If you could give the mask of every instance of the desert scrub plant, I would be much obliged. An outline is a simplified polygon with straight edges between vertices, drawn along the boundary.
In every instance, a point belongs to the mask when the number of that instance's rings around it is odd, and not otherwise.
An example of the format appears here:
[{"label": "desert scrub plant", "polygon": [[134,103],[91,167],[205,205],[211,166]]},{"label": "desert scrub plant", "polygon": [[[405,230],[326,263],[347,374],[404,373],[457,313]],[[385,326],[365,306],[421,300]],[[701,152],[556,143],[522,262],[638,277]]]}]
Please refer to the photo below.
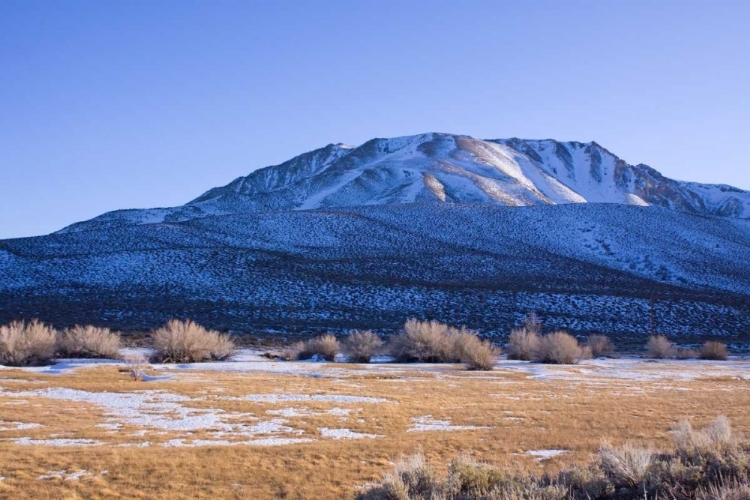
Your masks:
[{"label": "desert scrub plant", "polygon": [[561,331],[557,331],[543,336],[539,339],[539,344],[534,361],[543,363],[560,364],[575,364],[590,357],[590,351],[586,348],[580,346],[576,338],[565,332]]},{"label": "desert scrub plant", "polygon": [[690,348],[678,347],[675,352],[676,359],[680,360],[693,359],[698,357],[699,353],[695,350]]},{"label": "desert scrub plant", "polygon": [[654,454],[652,450],[627,443],[617,448],[606,444],[601,447],[598,454],[602,470],[609,477],[616,488],[627,487],[637,489],[645,488],[649,478],[649,472]]},{"label": "desert scrub plant", "polygon": [[342,350],[348,357],[351,362],[360,363],[369,363],[372,357],[377,354],[383,343],[382,339],[370,330],[356,331],[347,336],[343,341]]},{"label": "desert scrub plant", "polygon": [[509,359],[529,361],[534,359],[539,348],[539,339],[542,329],[542,324],[535,312],[531,312],[525,317],[523,325],[517,328],[512,329],[509,338],[507,349]]},{"label": "desert scrub plant", "polygon": [[87,326],[79,326],[77,325],[72,328],[64,330],[58,337],[57,348],[59,354],[68,357],[95,358],[118,358],[121,341],[120,343],[120,335],[112,332],[107,328],[101,328],[89,325]]},{"label": "desert scrub plant", "polygon": [[646,346],[647,352],[647,357],[655,359],[665,359],[673,356],[675,352],[675,345],[663,335],[657,335],[655,336],[651,336],[648,341]]},{"label": "desert scrub plant", "polygon": [[727,346],[724,343],[716,341],[707,341],[701,348],[699,355],[700,359],[707,360],[727,360],[728,356]]},{"label": "desert scrub plant", "polygon": [[453,340],[450,336],[448,325],[435,321],[420,321],[416,319],[408,319],[404,325],[403,330],[400,334],[391,337],[389,343],[389,351],[399,362],[459,362],[453,352]]},{"label": "desert scrub plant", "polygon": [[442,485],[439,476],[427,462],[424,456],[420,451],[410,456],[401,458],[395,463],[392,471],[384,475],[381,483],[358,495],[358,500],[428,500],[445,498],[441,493]]},{"label": "desert scrub plant", "polygon": [[234,354],[236,347],[230,336],[208,330],[193,321],[170,320],[167,324],[153,332],[154,353],[152,357],[154,361],[166,363],[188,363],[227,359]]},{"label": "desert scrub plant", "polygon": [[54,354],[57,334],[54,329],[37,320],[33,320],[27,324],[22,321],[13,322],[8,325],[0,326],[0,364],[12,366],[37,365],[48,363]]},{"label": "desert scrub plant", "polygon": [[501,352],[500,348],[496,347],[488,340],[481,340],[476,333],[462,328],[463,329],[448,334],[453,336],[452,340],[453,346],[453,356],[466,365],[469,370],[489,371],[493,369]]},{"label": "desert scrub plant", "polygon": [[698,432],[681,424],[683,428],[676,433],[676,451],[656,453],[649,448],[630,444],[615,446],[605,444],[600,448],[597,458],[587,464],[569,465],[556,474],[543,474],[525,473],[475,462],[463,456],[452,461],[445,476],[438,475],[421,454],[399,461],[392,472],[384,475],[382,481],[357,496],[361,500],[395,500],[429,499],[454,500],[672,500],[748,500],[750,473],[750,446],[733,441],[727,420],[720,416],[715,422]]},{"label": "desert scrub plant", "polygon": [[341,345],[337,338],[331,334],[328,334],[310,339],[303,342],[296,358],[301,360],[310,359],[314,357],[319,357],[327,361],[335,361],[336,356],[341,352]]},{"label": "desert scrub plant", "polygon": [[146,371],[148,367],[148,361],[144,356],[138,355],[134,355],[132,356],[128,356],[124,359],[126,366],[123,371],[127,373],[133,381],[141,382],[146,378]]},{"label": "desert scrub plant", "polygon": [[592,357],[596,358],[603,357],[608,357],[610,358],[615,356],[615,347],[610,338],[604,335],[593,334],[595,335],[589,335],[585,344],[590,348]]},{"label": "desert scrub plant", "polygon": [[677,452],[685,458],[697,452],[710,450],[717,451],[730,447],[737,443],[734,438],[729,420],[724,416],[718,416],[715,420],[700,430],[695,430],[688,420],[681,420],[672,431],[674,441],[676,446]]}]

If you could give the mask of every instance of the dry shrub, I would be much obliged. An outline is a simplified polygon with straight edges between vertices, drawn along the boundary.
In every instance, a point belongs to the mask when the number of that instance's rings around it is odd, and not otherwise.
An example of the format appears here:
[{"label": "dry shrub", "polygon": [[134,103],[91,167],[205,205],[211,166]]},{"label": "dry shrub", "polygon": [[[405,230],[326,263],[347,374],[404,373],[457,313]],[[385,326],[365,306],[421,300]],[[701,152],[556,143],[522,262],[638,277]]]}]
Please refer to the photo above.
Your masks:
[{"label": "dry shrub", "polygon": [[681,453],[683,457],[699,452],[706,451],[720,451],[735,444],[735,442],[729,420],[724,416],[718,416],[715,420],[701,430],[694,430],[688,420],[681,420],[672,431],[673,437],[678,453]]},{"label": "dry shrub", "polygon": [[[677,433],[678,449],[674,452],[655,453],[648,448],[627,444],[616,447],[605,444],[600,448],[597,459],[585,465],[568,466],[556,474],[525,472],[475,462],[464,456],[452,460],[444,477],[437,475],[421,454],[399,461],[393,471],[385,475],[383,481],[358,496],[360,500],[631,500],[645,499],[696,500],[748,500],[750,473],[750,446],[734,443],[729,425],[725,418],[721,417],[698,433],[683,423]],[[680,440],[687,442],[687,448],[680,448]]]},{"label": "dry shrub", "polygon": [[125,358],[126,368],[125,370],[133,381],[143,381],[146,376],[146,371],[148,367],[147,359],[144,356],[137,355],[133,356],[129,356]]},{"label": "dry shrub", "polygon": [[542,324],[535,313],[533,312],[527,315],[522,326],[511,331],[507,348],[509,359],[530,361],[536,358],[539,347],[540,336],[542,329]]},{"label": "dry shrub", "polygon": [[305,345],[304,342],[298,341],[291,345],[285,347],[279,356],[282,360],[291,361],[298,360],[301,352],[303,351]]},{"label": "dry shrub", "polygon": [[116,358],[119,356],[120,342],[120,335],[112,332],[107,328],[101,328],[89,325],[87,326],[76,326],[70,329],[65,330],[58,339],[58,351],[61,355],[69,357],[96,358]]},{"label": "dry shrub", "polygon": [[449,335],[449,329],[448,325],[435,321],[419,321],[415,319],[408,319],[405,324],[402,333],[390,338],[390,351],[397,361],[406,362],[459,362],[452,353],[453,343]]},{"label": "dry shrub", "polygon": [[696,500],[750,500],[750,484],[747,478],[743,480],[723,480],[719,483],[711,484],[706,487],[702,487],[697,491]]},{"label": "dry shrub", "polygon": [[188,363],[227,359],[235,352],[236,348],[234,343],[229,336],[208,330],[194,322],[189,321],[170,320],[166,325],[160,328],[153,333],[154,350],[153,359],[159,362],[170,363]]},{"label": "dry shrub", "polygon": [[297,358],[301,360],[310,359],[317,356],[329,361],[335,361],[335,357],[341,350],[341,345],[334,335],[327,334],[303,342]]},{"label": "dry shrub", "polygon": [[693,359],[698,357],[699,353],[693,349],[688,348],[678,347],[676,350],[675,356],[677,360]]},{"label": "dry shrub", "polygon": [[649,339],[646,347],[647,351],[647,356],[654,359],[662,359],[672,357],[675,352],[674,344],[661,334],[656,336],[651,336]]},{"label": "dry shrub", "polygon": [[559,331],[542,336],[539,342],[539,347],[536,353],[535,361],[543,363],[560,364],[575,364],[586,358],[590,357],[590,351],[586,348],[580,346],[576,338],[563,331]]},{"label": "dry shrub", "polygon": [[487,371],[492,370],[501,351],[498,347],[493,346],[491,342],[487,340],[481,340],[476,333],[463,329],[451,334],[454,336],[453,341],[453,346],[454,356],[462,363],[466,363],[468,370],[478,370]]},{"label": "dry shrub", "polygon": [[343,343],[343,352],[348,356],[350,361],[358,363],[369,363],[372,356],[376,354],[382,346],[383,342],[380,337],[369,330],[364,331],[356,331],[347,336]]},{"label": "dry shrub", "polygon": [[392,472],[385,474],[381,483],[358,496],[362,500],[429,500],[441,498],[441,482],[436,472],[427,462],[423,454],[419,452],[413,455],[399,459],[394,466]]},{"label": "dry shrub", "polygon": [[527,330],[523,328],[512,329],[509,339],[507,350],[509,359],[528,361],[534,360],[539,349],[540,338],[538,334]]},{"label": "dry shrub", "polygon": [[617,487],[624,487],[637,488],[646,484],[650,467],[654,454],[652,450],[646,448],[638,447],[628,443],[619,447],[613,447],[607,444],[600,449],[598,454],[602,469]]},{"label": "dry shrub", "polygon": [[435,321],[419,321],[415,319],[411,319],[406,322],[402,333],[391,338],[389,347],[390,353],[400,362],[460,363],[465,363],[470,370],[492,370],[500,351],[488,341],[481,340],[476,332],[463,327],[457,328]]},{"label": "dry shrub", "polygon": [[37,320],[33,320],[27,324],[21,321],[13,322],[6,326],[0,326],[0,364],[14,366],[35,365],[44,364],[50,361],[55,352],[56,334],[54,329]]},{"label": "dry shrub", "polygon": [[708,341],[701,347],[699,358],[705,360],[727,360],[728,356],[728,353],[726,344],[716,341]]},{"label": "dry shrub", "polygon": [[610,338],[604,335],[590,335],[587,339],[587,345],[591,350],[591,355],[596,358],[603,357],[615,357],[615,347]]}]

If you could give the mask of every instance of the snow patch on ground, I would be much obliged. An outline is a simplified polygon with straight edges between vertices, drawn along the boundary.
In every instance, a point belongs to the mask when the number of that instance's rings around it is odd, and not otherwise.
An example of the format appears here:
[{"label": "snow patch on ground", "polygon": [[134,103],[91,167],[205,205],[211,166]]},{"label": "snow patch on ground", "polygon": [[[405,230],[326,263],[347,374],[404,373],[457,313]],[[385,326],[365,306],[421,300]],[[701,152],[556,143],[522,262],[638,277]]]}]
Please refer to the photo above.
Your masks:
[{"label": "snow patch on ground", "polygon": [[329,428],[320,428],[321,436],[334,439],[372,439],[380,437],[384,437],[381,435],[361,433],[355,432],[345,428],[335,429]]},{"label": "snow patch on ground", "polygon": [[536,461],[540,461],[550,459],[570,452],[567,450],[563,450],[553,449],[551,450],[530,450],[526,452],[526,454],[533,457]]},{"label": "snow patch on ground", "polygon": [[478,426],[459,426],[451,425],[450,420],[436,420],[430,415],[423,416],[412,418],[412,426],[406,432],[438,431],[453,431],[476,430],[487,429],[490,427]]},{"label": "snow patch on ground", "polygon": [[304,402],[324,402],[347,403],[386,403],[392,401],[383,398],[343,395],[317,395],[295,394],[250,394],[238,399],[262,403]]},{"label": "snow patch on ground", "polygon": [[23,438],[14,439],[13,442],[19,445],[30,445],[53,446],[69,446],[73,447],[84,446],[98,446],[104,444],[100,441],[89,439],[60,438],[56,439],[34,439],[26,437],[21,437]]},{"label": "snow patch on ground", "polygon": [[37,423],[30,423],[16,422],[0,421],[0,431],[5,431],[26,430],[40,428],[44,425]]}]

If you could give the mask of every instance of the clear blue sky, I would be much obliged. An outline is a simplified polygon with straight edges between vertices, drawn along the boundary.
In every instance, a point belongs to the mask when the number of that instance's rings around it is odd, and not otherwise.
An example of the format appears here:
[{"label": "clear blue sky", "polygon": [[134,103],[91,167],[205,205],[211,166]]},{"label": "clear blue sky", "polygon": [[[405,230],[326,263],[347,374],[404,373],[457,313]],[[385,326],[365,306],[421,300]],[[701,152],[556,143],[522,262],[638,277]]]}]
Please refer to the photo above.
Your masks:
[{"label": "clear blue sky", "polygon": [[635,0],[609,1],[269,1],[68,1],[1,0],[0,15],[0,238],[43,234],[116,208],[178,205],[260,167],[276,163],[331,142],[361,143],[368,139],[437,131],[467,134],[482,138],[518,137],[597,141],[630,163],[647,163],[673,178],[730,184],[750,190],[750,166],[747,151],[750,134],[750,3],[746,1]]}]

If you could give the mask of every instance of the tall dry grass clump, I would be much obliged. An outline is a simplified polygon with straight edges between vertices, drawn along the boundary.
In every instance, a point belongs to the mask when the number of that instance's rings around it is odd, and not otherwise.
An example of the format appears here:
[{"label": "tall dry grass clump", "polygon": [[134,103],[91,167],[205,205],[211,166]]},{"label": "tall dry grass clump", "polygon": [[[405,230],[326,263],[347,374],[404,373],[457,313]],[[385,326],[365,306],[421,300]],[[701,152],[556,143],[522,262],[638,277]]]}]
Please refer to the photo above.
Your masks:
[{"label": "tall dry grass clump", "polygon": [[205,329],[204,327],[192,321],[170,320],[167,324],[153,332],[154,353],[153,358],[156,362],[173,363],[188,363],[218,360],[224,360],[230,357],[236,351],[236,346],[229,336]]},{"label": "tall dry grass clump", "polygon": [[591,349],[591,355],[595,358],[604,357],[608,357],[610,358],[615,356],[615,347],[609,336],[594,334],[587,337],[586,345]]},{"label": "tall dry grass clump", "polygon": [[337,338],[331,334],[328,334],[310,339],[302,343],[299,347],[299,351],[297,355],[297,359],[303,360],[312,358],[317,356],[327,361],[335,361],[335,357],[341,352],[341,345]]},{"label": "tall dry grass clump", "polygon": [[71,357],[94,358],[118,358],[121,345],[120,335],[112,332],[107,328],[101,328],[89,325],[87,326],[76,326],[66,330],[58,337],[58,351],[62,356]]},{"label": "tall dry grass clump", "polygon": [[382,339],[370,330],[364,331],[356,331],[347,336],[343,341],[342,350],[348,357],[350,361],[357,363],[369,363],[372,357],[379,351],[383,344]]},{"label": "tall dry grass clump", "polygon": [[648,341],[646,346],[647,352],[647,357],[655,359],[663,359],[673,357],[675,353],[675,345],[663,335],[657,335],[655,336],[651,336]]},{"label": "tall dry grass clump", "polygon": [[532,312],[527,315],[522,326],[511,330],[507,350],[509,359],[528,361],[533,360],[536,356],[539,348],[540,336],[542,329],[542,324],[537,315]]},{"label": "tall dry grass clump", "polygon": [[700,359],[707,360],[727,360],[728,356],[728,352],[726,344],[716,341],[707,341],[701,348],[699,355]]},{"label": "tall dry grass clump", "polygon": [[13,322],[8,325],[0,326],[0,364],[12,366],[37,365],[48,363],[54,354],[56,341],[56,333],[54,329],[37,320],[33,320],[27,324],[22,321]]},{"label": "tall dry grass clump", "polygon": [[575,364],[584,359],[590,358],[591,354],[588,348],[580,346],[576,338],[565,332],[561,331],[557,331],[540,337],[539,346],[534,361],[543,363],[560,364]]}]

